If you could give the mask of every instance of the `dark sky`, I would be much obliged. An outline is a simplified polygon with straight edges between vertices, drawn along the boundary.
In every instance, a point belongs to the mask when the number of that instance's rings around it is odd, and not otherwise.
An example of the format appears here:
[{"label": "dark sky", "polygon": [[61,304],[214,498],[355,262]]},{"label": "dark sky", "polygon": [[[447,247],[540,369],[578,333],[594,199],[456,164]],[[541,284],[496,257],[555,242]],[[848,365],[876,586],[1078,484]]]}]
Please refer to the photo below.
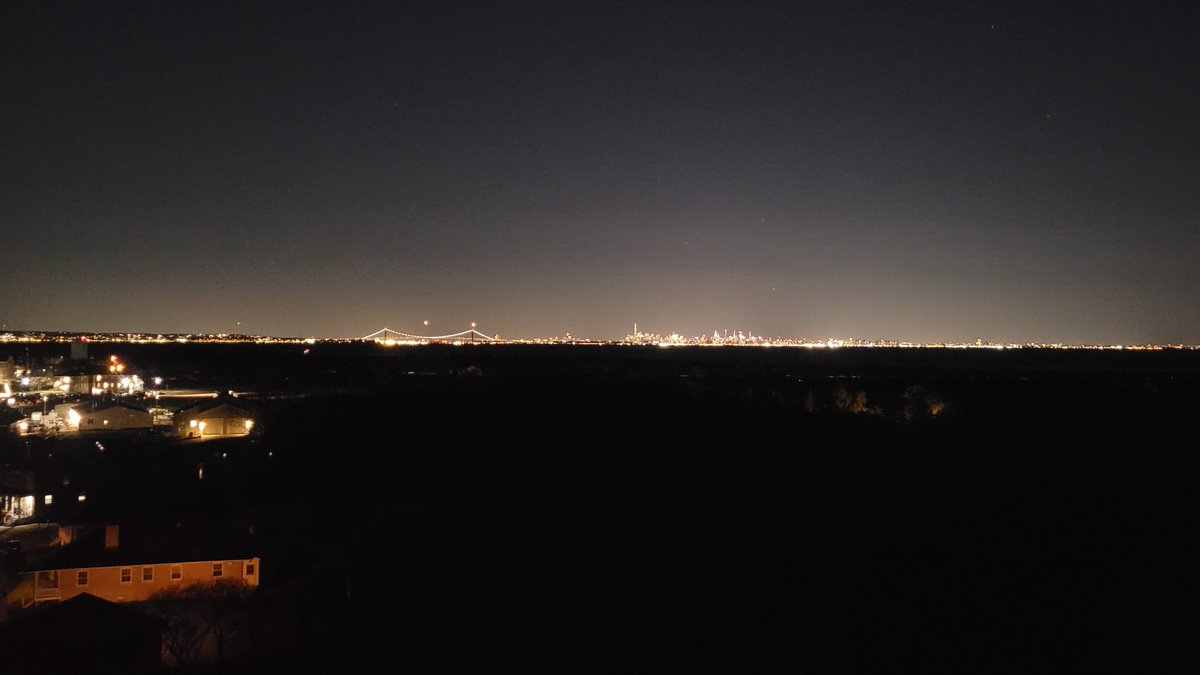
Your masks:
[{"label": "dark sky", "polygon": [[728,328],[768,335],[1081,342],[1200,342],[1200,3],[842,2],[809,3],[433,2],[357,3],[69,2],[18,0],[0,5],[0,323],[11,329],[251,332],[281,335],[359,336],[386,325],[411,332],[455,332],[474,320],[490,335],[618,337],[632,328],[693,334]]}]

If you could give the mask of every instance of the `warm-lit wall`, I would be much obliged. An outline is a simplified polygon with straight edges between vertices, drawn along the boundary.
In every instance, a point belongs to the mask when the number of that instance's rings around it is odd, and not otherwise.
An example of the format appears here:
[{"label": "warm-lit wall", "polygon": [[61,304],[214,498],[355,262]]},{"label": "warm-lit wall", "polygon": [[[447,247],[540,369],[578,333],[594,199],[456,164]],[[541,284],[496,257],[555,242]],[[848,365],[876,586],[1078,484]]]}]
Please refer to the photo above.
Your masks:
[{"label": "warm-lit wall", "polygon": [[118,407],[98,411],[81,413],[80,430],[85,432],[96,431],[108,431],[128,429],[151,428],[153,424],[152,416],[148,412],[136,411]]},{"label": "warm-lit wall", "polygon": [[246,425],[246,418],[240,417],[219,417],[215,418],[205,418],[201,420],[205,423],[202,436],[234,435],[241,436],[249,434],[249,429]]},{"label": "warm-lit wall", "polygon": [[213,417],[199,417],[177,418],[176,423],[177,434],[184,438],[209,437],[244,436],[250,434],[254,422],[250,417],[236,416],[217,416]]},{"label": "warm-lit wall", "polygon": [[[258,587],[260,571],[260,558],[242,560],[193,562],[175,564],[136,565],[127,567],[104,567],[87,569],[88,575],[87,586],[80,586],[77,582],[80,569],[58,570],[58,581],[59,598],[64,601],[82,593],[88,593],[104,599],[116,602],[133,602],[145,600],[156,591],[174,586],[197,584],[210,584],[222,580],[243,580],[251,587]],[[179,567],[182,579],[172,580],[171,575],[172,567]],[[151,581],[143,580],[143,572],[147,567],[153,569]],[[123,569],[131,570],[130,581],[124,583],[121,579]],[[213,577],[213,564],[221,564],[221,577]],[[252,566],[253,574],[247,574],[248,566]],[[44,584],[46,573],[40,573]]]}]

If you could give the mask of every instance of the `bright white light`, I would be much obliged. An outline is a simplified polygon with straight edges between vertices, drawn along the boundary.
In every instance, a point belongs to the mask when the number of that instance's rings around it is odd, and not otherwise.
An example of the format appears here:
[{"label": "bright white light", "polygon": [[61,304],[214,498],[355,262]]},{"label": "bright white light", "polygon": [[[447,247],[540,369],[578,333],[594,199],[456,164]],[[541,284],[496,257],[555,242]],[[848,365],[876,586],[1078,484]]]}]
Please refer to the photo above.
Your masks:
[{"label": "bright white light", "polygon": [[194,428],[198,426],[198,424],[197,420],[192,419],[194,420],[190,420],[189,425],[190,427]]},{"label": "bright white light", "polygon": [[30,378],[26,377],[22,378],[21,383],[24,386],[28,386],[31,382]]},{"label": "bright white light", "polygon": [[16,399],[14,398],[11,398],[7,399],[7,404],[10,406],[14,406],[16,403]]},{"label": "bright white light", "polygon": [[29,428],[29,423],[25,421],[21,421],[18,423],[18,427],[21,432],[27,432]]},{"label": "bright white light", "polygon": [[51,505],[53,501],[53,495],[47,494],[48,495],[44,495],[44,500],[43,500],[45,505]]},{"label": "bright white light", "polygon": [[72,426],[78,427],[80,423],[81,419],[80,415],[74,408],[69,409],[67,414],[69,422]]},{"label": "bright white light", "polygon": [[154,377],[153,379],[154,385],[158,386],[162,385],[163,381],[164,380],[160,377]]},{"label": "bright white light", "polygon": [[87,498],[85,494],[79,494],[77,498],[77,502],[81,503],[85,502]]},{"label": "bright white light", "polygon": [[251,419],[246,419],[244,423],[244,425],[247,431],[251,430],[255,422]]}]

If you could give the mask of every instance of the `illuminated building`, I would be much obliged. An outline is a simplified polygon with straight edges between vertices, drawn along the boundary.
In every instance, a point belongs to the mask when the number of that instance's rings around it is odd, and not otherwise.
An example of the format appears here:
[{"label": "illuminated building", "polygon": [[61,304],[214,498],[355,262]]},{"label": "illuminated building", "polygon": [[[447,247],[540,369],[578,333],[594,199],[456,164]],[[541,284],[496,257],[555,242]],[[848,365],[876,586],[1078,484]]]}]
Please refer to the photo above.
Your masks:
[{"label": "illuminated building", "polygon": [[142,429],[150,429],[153,425],[153,417],[148,411],[130,406],[114,404],[107,404],[92,410],[82,409],[78,406],[71,409],[79,415],[78,427],[81,432],[97,432]]},{"label": "illuminated building", "polygon": [[20,471],[12,469],[2,469],[0,473],[0,525],[11,525],[21,519],[35,516],[36,501],[34,495],[35,489],[34,474],[29,471]]},{"label": "illuminated building", "polygon": [[222,400],[216,400],[178,412],[174,419],[176,435],[185,438],[214,438],[244,436],[248,435],[255,429],[255,422],[251,413],[244,408]]},{"label": "illuminated building", "polygon": [[85,534],[23,572],[24,581],[9,594],[8,602],[26,607],[37,604],[62,601],[86,593],[113,602],[137,602],[146,600],[157,591],[188,585],[211,585],[227,581],[239,581],[255,589],[259,584],[261,559],[249,553],[248,547],[230,541],[206,540],[171,525],[156,527],[125,527],[110,525]]}]

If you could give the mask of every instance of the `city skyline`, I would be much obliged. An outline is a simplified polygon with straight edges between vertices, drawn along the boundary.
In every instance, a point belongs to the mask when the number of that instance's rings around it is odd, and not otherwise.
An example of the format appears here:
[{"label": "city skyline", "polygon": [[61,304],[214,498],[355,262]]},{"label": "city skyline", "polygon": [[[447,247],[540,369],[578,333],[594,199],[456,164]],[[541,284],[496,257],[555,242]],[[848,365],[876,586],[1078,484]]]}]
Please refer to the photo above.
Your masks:
[{"label": "city skyline", "polygon": [[634,322],[694,337],[736,325],[766,336],[874,336],[913,341],[1092,344],[1194,344],[1200,341],[1200,313],[1192,297],[1200,283],[1199,48],[1191,36],[1200,8],[1166,3],[972,6],[867,2],[803,8],[792,3],[594,4],[449,3],[369,4],[353,12],[328,3],[206,5],[199,3],[23,3],[0,10],[0,116],[7,131],[0,176],[8,190],[1,204],[0,333],[10,330],[356,336],[389,324],[458,330],[472,320],[492,334],[620,339]]},{"label": "city skyline", "polygon": [[24,331],[0,332],[0,345],[28,343],[162,344],[200,342],[316,345],[322,343],[373,342],[385,347],[398,347],[434,344],[483,344],[506,345],[533,344],[598,344],[671,347],[683,346],[732,347],[873,348],[1098,349],[1162,350],[1167,349],[1200,350],[1200,343],[1069,343],[1046,341],[1009,342],[980,338],[973,340],[915,340],[898,337],[763,335],[747,330],[719,329],[710,334],[689,335],[676,332],[642,332],[635,325],[633,331],[620,338],[604,338],[566,333],[558,335],[487,335],[472,324],[464,330],[442,335],[426,335],[401,331],[385,327],[364,336],[270,335],[247,333],[166,332]]}]

